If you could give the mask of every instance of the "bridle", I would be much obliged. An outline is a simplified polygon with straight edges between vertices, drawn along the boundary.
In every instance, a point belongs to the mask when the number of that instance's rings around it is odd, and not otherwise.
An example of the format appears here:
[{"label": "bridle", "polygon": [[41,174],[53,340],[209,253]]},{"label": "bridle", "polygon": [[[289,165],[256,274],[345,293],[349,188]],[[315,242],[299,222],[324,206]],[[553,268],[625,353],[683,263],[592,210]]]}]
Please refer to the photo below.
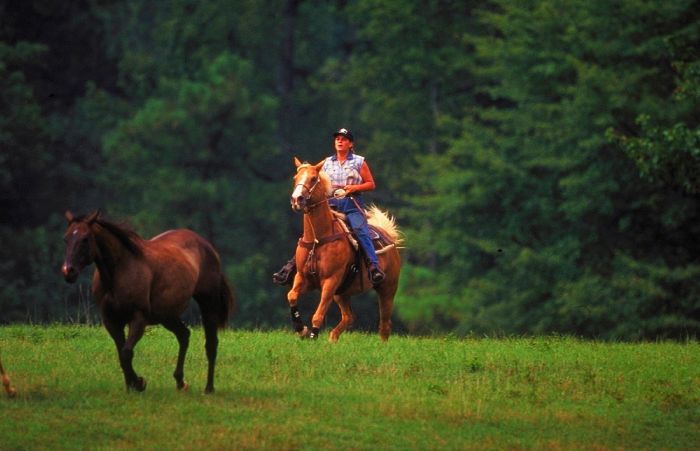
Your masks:
[{"label": "bridle", "polygon": [[317,202],[310,204],[308,204],[315,190],[319,185],[321,180],[321,176],[317,176],[316,180],[310,188],[307,187],[305,183],[297,183],[294,188],[295,189],[300,186],[302,191],[301,195],[304,201],[304,206],[303,210],[304,214],[309,214],[314,208],[323,203],[328,201],[331,197],[327,197]]}]

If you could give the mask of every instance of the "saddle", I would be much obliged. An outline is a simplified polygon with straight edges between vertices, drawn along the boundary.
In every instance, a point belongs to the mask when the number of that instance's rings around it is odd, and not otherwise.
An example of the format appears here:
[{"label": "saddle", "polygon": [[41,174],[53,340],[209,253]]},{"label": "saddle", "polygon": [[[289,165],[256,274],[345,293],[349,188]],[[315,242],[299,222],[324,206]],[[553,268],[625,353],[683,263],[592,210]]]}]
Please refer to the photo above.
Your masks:
[{"label": "saddle", "polygon": [[[386,248],[394,245],[395,244],[387,234],[381,229],[370,224],[368,224],[368,231],[375,250],[377,254],[382,253]],[[358,254],[359,252],[359,246],[350,226],[346,218],[345,214],[332,210],[332,212],[336,218],[340,219],[339,222],[343,228],[343,232],[347,234],[349,240]]]},{"label": "saddle", "polygon": [[[343,228],[344,232],[355,249],[355,257],[354,261],[348,268],[344,278],[336,292],[342,294],[352,284],[362,265],[362,254],[358,243],[346,218],[345,214],[332,210],[333,214],[340,220],[339,222]],[[388,250],[388,248],[393,247],[394,243],[383,230],[368,223],[368,230],[370,238],[376,253],[379,254]]]},{"label": "saddle", "polygon": [[[354,248],[354,261],[347,267],[345,275],[336,293],[342,294],[353,282],[356,276],[360,271],[363,256],[358,243],[346,218],[346,214],[331,210],[342,231],[322,238],[316,241],[307,242],[300,238],[297,245],[309,249],[310,251],[304,266],[306,272],[314,278],[316,275],[316,263],[315,248],[329,242],[341,239],[347,239]],[[394,247],[395,244],[387,234],[381,229],[372,225],[368,224],[368,231],[375,250],[378,255]]]}]

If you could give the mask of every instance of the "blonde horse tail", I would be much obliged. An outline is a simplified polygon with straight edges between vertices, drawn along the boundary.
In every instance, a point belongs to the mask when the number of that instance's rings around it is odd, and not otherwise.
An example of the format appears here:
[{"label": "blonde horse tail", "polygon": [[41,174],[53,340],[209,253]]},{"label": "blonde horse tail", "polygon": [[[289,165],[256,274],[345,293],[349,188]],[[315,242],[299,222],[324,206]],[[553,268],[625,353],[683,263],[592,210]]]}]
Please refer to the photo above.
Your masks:
[{"label": "blonde horse tail", "polygon": [[378,207],[373,204],[365,211],[368,223],[383,230],[398,248],[404,241],[403,236],[397,225],[394,217],[387,212],[383,211]]}]

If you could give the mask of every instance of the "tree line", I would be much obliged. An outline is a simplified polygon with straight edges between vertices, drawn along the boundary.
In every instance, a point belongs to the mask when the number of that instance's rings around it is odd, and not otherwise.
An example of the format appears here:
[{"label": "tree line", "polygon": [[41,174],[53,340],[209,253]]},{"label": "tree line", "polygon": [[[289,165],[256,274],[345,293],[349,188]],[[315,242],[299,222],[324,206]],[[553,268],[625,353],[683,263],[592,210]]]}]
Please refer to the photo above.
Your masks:
[{"label": "tree line", "polygon": [[[65,285],[60,276],[66,208],[82,214],[100,208],[111,218],[128,221],[146,239],[170,228],[190,227],[213,241],[241,300],[233,325],[254,329],[287,325],[286,291],[271,284],[270,275],[292,255],[302,220],[288,206],[294,155],[314,163],[332,152],[332,131],[343,125],[355,132],[357,152],[367,157],[379,187],[367,198],[393,214],[405,235],[404,266],[395,312],[397,328],[410,333],[499,334],[568,334],[605,339],[688,338],[700,332],[699,195],[700,9],[694,1],[606,0],[392,0],[167,1],[105,0],[0,2],[0,242],[0,323],[86,320],[95,313],[90,307],[88,276],[76,287]],[[370,296],[353,302],[360,328],[376,326],[376,301]],[[301,301],[307,312],[316,305],[315,295]]]}]

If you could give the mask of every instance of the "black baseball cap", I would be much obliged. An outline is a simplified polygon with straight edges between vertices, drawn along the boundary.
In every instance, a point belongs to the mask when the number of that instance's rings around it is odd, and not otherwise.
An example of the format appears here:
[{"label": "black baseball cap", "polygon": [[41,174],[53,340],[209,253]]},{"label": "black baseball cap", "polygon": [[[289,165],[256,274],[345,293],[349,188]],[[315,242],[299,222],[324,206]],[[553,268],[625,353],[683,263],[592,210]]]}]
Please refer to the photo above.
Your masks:
[{"label": "black baseball cap", "polygon": [[353,135],[351,131],[345,128],[340,128],[340,129],[336,131],[333,135],[334,138],[340,135],[344,136],[350,140],[350,141],[354,141],[354,139]]}]

